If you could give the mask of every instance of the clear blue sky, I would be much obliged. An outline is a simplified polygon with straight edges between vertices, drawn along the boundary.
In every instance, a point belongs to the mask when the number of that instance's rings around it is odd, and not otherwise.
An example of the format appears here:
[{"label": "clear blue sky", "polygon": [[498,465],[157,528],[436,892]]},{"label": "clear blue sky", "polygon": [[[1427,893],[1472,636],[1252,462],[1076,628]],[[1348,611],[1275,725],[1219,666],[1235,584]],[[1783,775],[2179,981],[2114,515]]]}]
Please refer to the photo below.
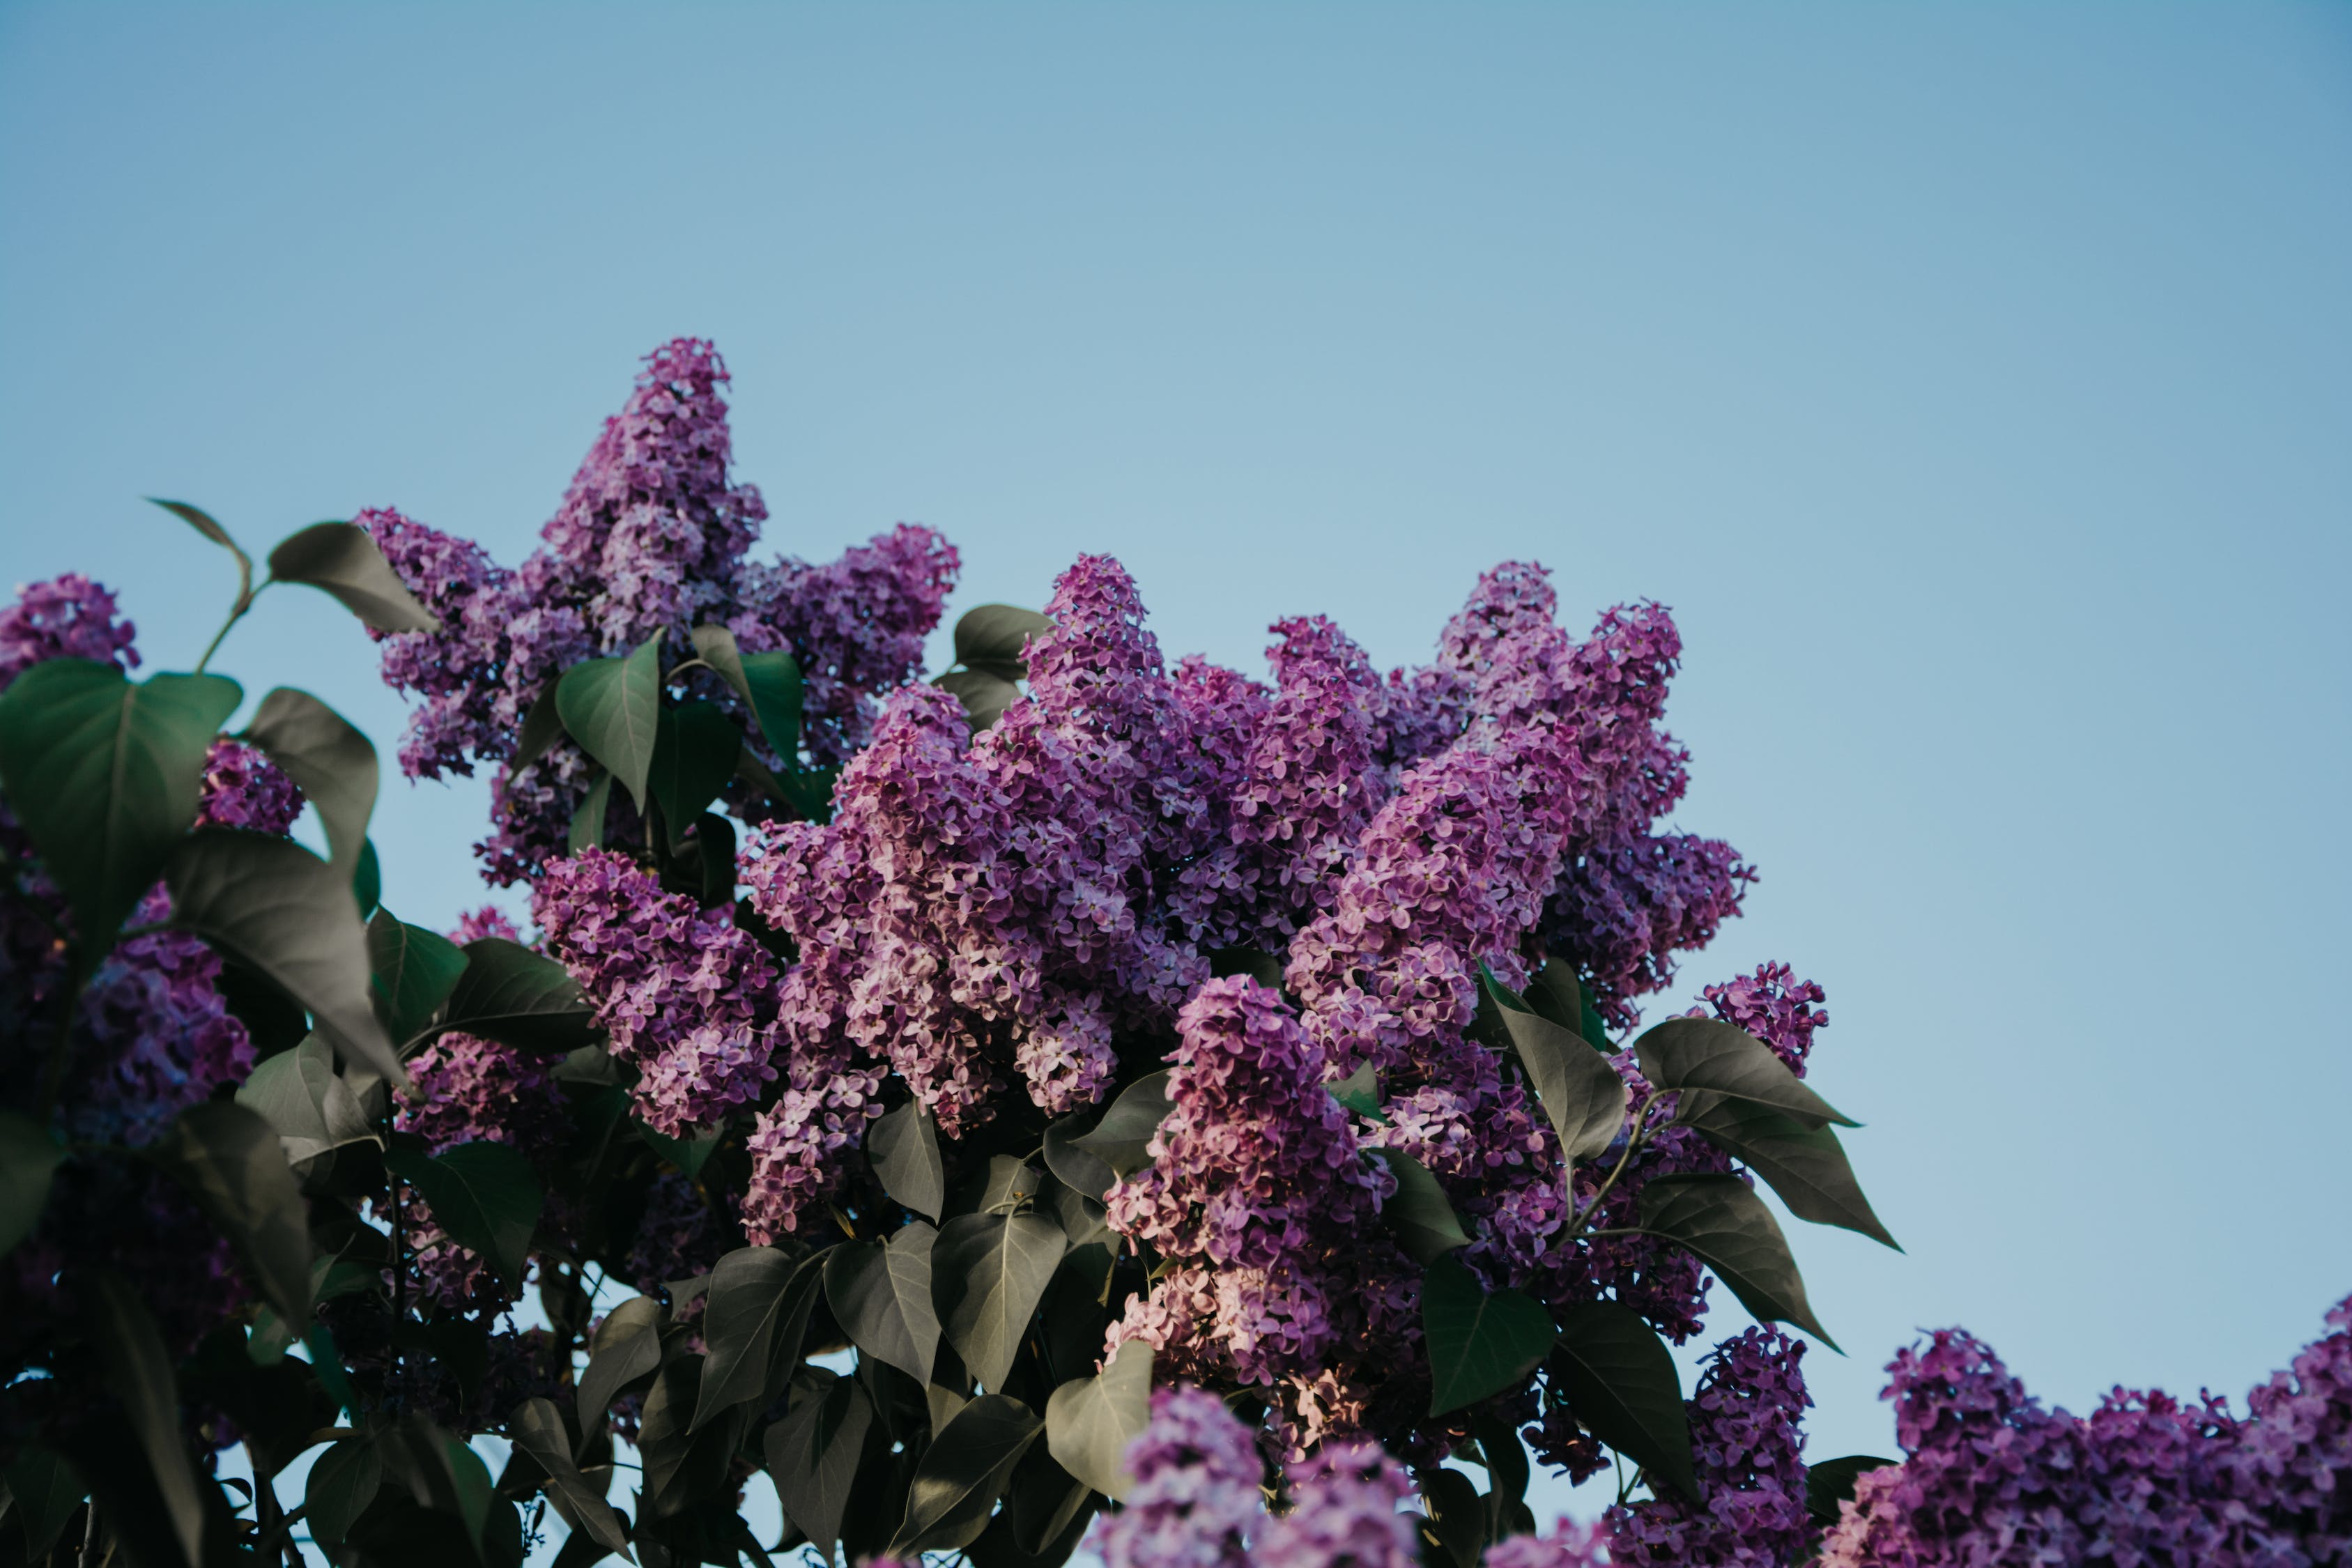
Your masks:
[{"label": "clear blue sky", "polygon": [[[1890,1444],[1879,1366],[1918,1327],[1962,1322],[1989,1337],[2038,1391],[2081,1409],[2114,1383],[2242,1392],[2300,1345],[2352,1283],[2347,786],[2352,784],[2352,6],[1318,6],[165,7],[0,5],[0,576],[87,569],[122,589],[152,668],[192,661],[232,585],[225,562],[140,495],[197,500],[259,546],[299,523],[391,503],[519,561],[646,351],[679,332],[716,338],[733,369],[740,471],[766,490],[772,546],[819,559],[902,518],[938,526],[966,552],[961,602],[1033,603],[1078,550],[1112,551],[1139,576],[1164,645],[1255,668],[1270,619],[1328,611],[1385,662],[1420,661],[1479,569],[1510,556],[1548,562],[1575,620],[1637,595],[1670,603],[1689,643],[1669,721],[1696,755],[1683,826],[1731,837],[1764,869],[1747,916],[1685,971],[1692,985],[1784,957],[1831,992],[1815,1081],[1867,1126],[1849,1146],[1907,1257],[1808,1226],[1794,1237],[1822,1316],[1853,1356],[1812,1356],[1817,1458]],[[232,673],[310,686],[392,744],[404,715],[339,610],[286,594],[228,645]],[[378,818],[394,907],[434,922],[478,900],[461,847],[480,831],[480,793],[394,785]]]}]

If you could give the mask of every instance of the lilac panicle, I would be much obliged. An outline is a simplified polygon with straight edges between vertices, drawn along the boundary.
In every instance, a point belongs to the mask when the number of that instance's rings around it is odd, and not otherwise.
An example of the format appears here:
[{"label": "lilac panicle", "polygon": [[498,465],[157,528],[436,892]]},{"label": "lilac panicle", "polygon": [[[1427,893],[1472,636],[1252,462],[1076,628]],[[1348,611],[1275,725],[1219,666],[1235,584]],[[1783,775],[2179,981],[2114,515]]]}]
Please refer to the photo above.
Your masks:
[{"label": "lilac panicle", "polygon": [[1417,1568],[1420,1555],[1415,1516],[1397,1507],[1413,1489],[1403,1470],[1377,1444],[1358,1439],[1329,1442],[1290,1469],[1291,1507],[1270,1521],[1255,1561],[1263,1568]]},{"label": "lilac panicle", "polygon": [[1134,1480],[1121,1510],[1105,1520],[1097,1543],[1108,1568],[1244,1568],[1252,1561],[1246,1542],[1261,1521],[1259,1458],[1248,1431],[1215,1396],[1187,1385],[1156,1389],[1147,1426],[1129,1447],[1125,1461]]},{"label": "lilac panicle", "polygon": [[1811,1405],[1799,1367],[1805,1346],[1773,1330],[1759,1326],[1719,1346],[1687,1405],[1695,1466],[1705,1500],[1698,1504],[1670,1494],[1648,1502],[1613,1508],[1609,1512],[1612,1560],[1619,1564],[1654,1564],[1658,1568],[1783,1568],[1801,1560],[1813,1530],[1808,1513],[1801,1424],[1802,1412]]},{"label": "lilac panicle", "polygon": [[[1767,963],[1753,973],[1723,984],[1706,986],[1703,994],[1715,1017],[1734,1025],[1766,1044],[1799,1076],[1802,1077],[1815,1030],[1829,1024],[1829,1014],[1814,1005],[1826,1000],[1825,991],[1813,981],[1796,981],[1790,965]],[[1707,1016],[1707,1010],[1693,1008],[1687,1016]]]},{"label": "lilac panicle", "polygon": [[1609,1562],[1606,1527],[1597,1521],[1580,1523],[1563,1518],[1557,1520],[1553,1532],[1549,1536],[1521,1535],[1506,1537],[1488,1547],[1482,1559],[1483,1568],[1604,1568]]},{"label": "lilac panicle", "polygon": [[137,668],[141,660],[133,647],[134,626],[119,618],[114,594],[88,577],[69,573],[50,580],[18,586],[16,601],[0,613],[0,690],[5,690],[25,668],[51,658],[76,658],[112,664],[127,671]]},{"label": "lilac panicle", "polygon": [[273,836],[285,836],[302,809],[303,797],[292,780],[257,748],[223,735],[213,741],[203,776],[197,826],[240,828]]}]

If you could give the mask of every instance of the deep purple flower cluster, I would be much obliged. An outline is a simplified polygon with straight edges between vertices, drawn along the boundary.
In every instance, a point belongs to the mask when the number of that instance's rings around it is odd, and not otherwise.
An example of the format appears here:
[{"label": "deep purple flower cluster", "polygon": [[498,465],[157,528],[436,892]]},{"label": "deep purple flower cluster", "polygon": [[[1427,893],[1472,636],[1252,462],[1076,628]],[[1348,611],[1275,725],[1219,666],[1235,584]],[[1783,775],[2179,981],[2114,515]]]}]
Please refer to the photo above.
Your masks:
[{"label": "deep purple flower cluster", "polygon": [[612,1056],[639,1071],[633,1106],[641,1121],[667,1136],[688,1135],[758,1100],[763,1084],[774,1079],[777,971],[772,957],[723,910],[706,913],[686,896],[663,892],[654,878],[623,855],[593,848],[555,863],[532,892],[532,914],[552,954],[566,965],[593,1003]]},{"label": "deep purple flower cluster", "polygon": [[1247,1548],[1249,1534],[1261,1521],[1261,1462],[1247,1429],[1213,1395],[1192,1386],[1164,1386],[1153,1393],[1150,1418],[1144,1431],[1129,1447],[1125,1462],[1134,1480],[1121,1510],[1107,1519],[1097,1540],[1108,1568],[1244,1568],[1251,1560]]},{"label": "deep purple flower cluster", "polygon": [[18,586],[16,602],[0,613],[0,690],[5,690],[25,668],[56,658],[77,658],[113,664],[128,671],[141,663],[133,644],[135,627],[119,619],[114,594],[79,574],[67,574],[55,579]]},{"label": "deep purple flower cluster", "polygon": [[213,742],[203,777],[197,826],[236,828],[275,836],[285,836],[302,809],[303,797],[292,780],[256,747],[225,736]]},{"label": "deep purple flower cluster", "polygon": [[1169,1059],[1171,1110],[1150,1145],[1154,1161],[1106,1194],[1112,1226],[1149,1245],[1171,1266],[1147,1296],[1133,1299],[1110,1338],[1144,1340],[1177,1374],[1246,1384],[1310,1381],[1333,1360],[1349,1331],[1364,1328],[1366,1300],[1398,1294],[1395,1283],[1412,1272],[1391,1246],[1364,1236],[1394,1179],[1361,1154],[1345,1110],[1324,1090],[1321,1055],[1275,993],[1243,976],[1204,984],[1180,1016],[1181,1042]]},{"label": "deep purple flower cluster", "polygon": [[1255,1560],[1264,1568],[1415,1568],[1421,1560],[1415,1517],[1397,1506],[1413,1492],[1412,1484],[1401,1467],[1376,1443],[1358,1439],[1329,1442],[1289,1468],[1290,1507],[1269,1522]]},{"label": "deep purple flower cluster", "polygon": [[[410,777],[438,777],[510,757],[525,713],[561,671],[586,658],[621,654],[659,632],[681,653],[693,626],[727,624],[748,652],[788,647],[806,676],[804,747],[817,764],[836,763],[864,741],[875,692],[909,679],[957,572],[956,552],[929,530],[903,525],[826,565],[745,563],[767,512],[755,487],[731,482],[724,366],[709,342],[680,338],[656,351],[622,412],[608,419],[530,558],[510,572],[478,549],[385,508],[359,515],[397,573],[442,623],[441,631],[382,635],[386,682],[422,700],[400,751]],[[494,883],[535,878],[560,848],[592,772],[579,751],[565,742],[518,773],[493,781],[495,835],[478,847]],[[733,708],[732,693],[706,674],[696,689]]]},{"label": "deep purple flower cluster", "polygon": [[2352,1560],[2352,1300],[2327,1314],[2333,1330],[2249,1397],[2250,1417],[2240,1419],[2210,1395],[2195,1406],[2159,1394],[2113,1392],[2087,1420],[2041,1405],[1983,1343],[1958,1331],[1938,1331],[1923,1348],[1903,1350],[1888,1369],[1905,1463],[1865,1474],[1823,1546],[1824,1568],[1882,1568],[2111,1560],[2119,1564],[2198,1563],[2221,1568],[2297,1568]]},{"label": "deep purple flower cluster", "polygon": [[1718,1346],[1686,1407],[1702,1504],[1670,1496],[1610,1510],[1612,1560],[1622,1564],[1655,1564],[1659,1568],[1783,1568],[1801,1560],[1811,1536],[1802,1452],[1801,1417],[1811,1404],[1799,1366],[1805,1346],[1771,1329],[1752,1328]]},{"label": "deep purple flower cluster", "polygon": [[[1750,975],[1740,976],[1727,984],[1705,987],[1704,997],[1712,1006],[1712,1016],[1731,1024],[1768,1045],[1798,1076],[1803,1077],[1814,1031],[1829,1023],[1829,1015],[1815,1005],[1826,1000],[1825,991],[1813,981],[1796,981],[1790,966],[1781,963],[1766,963]],[[1706,1010],[1694,1008],[1689,1016],[1708,1016]]]}]

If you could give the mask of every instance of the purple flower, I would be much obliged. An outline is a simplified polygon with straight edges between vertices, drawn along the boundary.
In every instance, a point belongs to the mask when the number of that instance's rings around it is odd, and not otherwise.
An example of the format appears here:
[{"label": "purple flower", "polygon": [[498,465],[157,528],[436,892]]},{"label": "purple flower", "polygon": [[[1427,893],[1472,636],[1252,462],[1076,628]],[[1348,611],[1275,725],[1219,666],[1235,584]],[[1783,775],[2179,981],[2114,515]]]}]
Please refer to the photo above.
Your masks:
[{"label": "purple flower", "polygon": [[1420,1559],[1415,1516],[1397,1507],[1413,1489],[1402,1470],[1377,1444],[1357,1440],[1328,1443],[1289,1471],[1291,1508],[1270,1521],[1255,1559],[1261,1568],[1417,1568]]},{"label": "purple flower", "polygon": [[[1825,991],[1817,983],[1795,981],[1792,969],[1785,963],[1768,963],[1725,984],[1706,986],[1703,995],[1713,1007],[1713,1016],[1735,1026],[1765,1043],[1798,1075],[1802,1077],[1815,1030],[1829,1024],[1829,1015],[1811,1006],[1826,1000]],[[1706,1016],[1706,1010],[1694,1008],[1687,1016]]]},{"label": "purple flower", "polygon": [[1801,1560],[1811,1536],[1801,1450],[1801,1414],[1811,1405],[1799,1366],[1805,1346],[1775,1331],[1759,1326],[1719,1346],[1686,1407],[1703,1504],[1665,1494],[1654,1500],[1610,1510],[1612,1560],[1622,1564],[1646,1563],[1675,1568],[1783,1568]]},{"label": "purple flower", "polygon": [[256,747],[223,735],[213,741],[203,777],[197,826],[240,828],[273,836],[286,835],[303,807],[303,797],[292,780]]},{"label": "purple flower", "polygon": [[1482,1559],[1483,1568],[1604,1568],[1609,1562],[1606,1528],[1597,1522],[1580,1524],[1560,1517],[1550,1536],[1519,1535],[1507,1537],[1488,1547]]},{"label": "purple flower", "polygon": [[1108,1568],[1243,1568],[1252,1561],[1246,1542],[1261,1521],[1259,1458],[1248,1430],[1213,1396],[1196,1388],[1177,1386],[1154,1391],[1149,1425],[1129,1447],[1126,1460],[1134,1481],[1121,1510],[1105,1520],[1097,1543]]},{"label": "purple flower", "polygon": [[139,667],[132,624],[119,620],[114,594],[79,574],[67,574],[52,580],[18,586],[16,602],[0,613],[0,690],[5,690],[23,670],[35,664],[59,658],[76,658],[113,664],[126,670]]}]

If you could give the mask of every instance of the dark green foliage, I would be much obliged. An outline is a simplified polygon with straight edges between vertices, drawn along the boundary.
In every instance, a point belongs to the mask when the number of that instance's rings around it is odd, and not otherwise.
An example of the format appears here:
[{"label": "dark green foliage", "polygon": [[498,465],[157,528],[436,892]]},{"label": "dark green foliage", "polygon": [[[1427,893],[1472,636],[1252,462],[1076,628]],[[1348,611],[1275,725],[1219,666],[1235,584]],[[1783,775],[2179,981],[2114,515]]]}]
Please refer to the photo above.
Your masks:
[{"label": "dark green foliage", "polygon": [[415,1185],[431,1205],[436,1221],[457,1242],[477,1253],[499,1278],[512,1284],[521,1280],[530,1241],[545,1200],[538,1177],[524,1156],[505,1143],[477,1142],[459,1145],[433,1157],[397,1146],[387,1152],[385,1163],[392,1173]]},{"label": "dark green foliage", "polygon": [[1790,1321],[1837,1349],[1811,1313],[1801,1279],[1783,1236],[1769,1209],[1746,1183],[1735,1176],[1694,1174],[1658,1177],[1643,1187],[1639,1204],[1643,1228],[1678,1242],[1704,1261],[1760,1321]]},{"label": "dark green foliage", "polygon": [[782,1507],[789,1519],[829,1561],[840,1539],[842,1518],[876,1421],[875,1407],[861,1381],[814,1367],[806,1372],[807,1386],[796,1390],[789,1414],[766,1430],[762,1453]]},{"label": "dark green foliage", "polygon": [[1520,1383],[1550,1350],[1554,1340],[1554,1325],[1546,1309],[1522,1292],[1508,1289],[1488,1294],[1465,1265],[1448,1253],[1430,1264],[1423,1284],[1422,1312],[1433,1377],[1431,1415],[1439,1415],[1474,1404]]},{"label": "dark green foliage", "polygon": [[648,784],[659,730],[661,685],[660,655],[662,638],[657,633],[624,658],[590,659],[565,671],[557,685],[556,708],[566,730],[581,747],[624,785],[642,814],[648,799]]},{"label": "dark green foliage", "polygon": [[152,1151],[153,1161],[188,1191],[229,1239],[255,1286],[287,1321],[306,1322],[311,1313],[311,1256],[306,1206],[274,1129],[264,1118],[240,1104],[214,1101],[190,1107]]},{"label": "dark green foliage", "polygon": [[348,875],[357,868],[380,784],[375,749],[364,735],[319,699],[298,689],[278,687],[264,698],[243,737],[257,745],[292,779],[319,816],[330,846],[331,864]]},{"label": "dark green foliage", "polygon": [[919,1221],[901,1228],[887,1244],[875,1240],[843,1244],[827,1251],[824,1271],[824,1293],[835,1321],[858,1349],[900,1370],[920,1384],[929,1382],[941,1329],[932,1301],[932,1252],[939,1232]]},{"label": "dark green foliage", "polygon": [[892,1198],[913,1212],[935,1222],[941,1217],[945,1197],[945,1178],[935,1119],[919,1102],[912,1100],[872,1122],[866,1133],[866,1149],[877,1178]]},{"label": "dark green foliage", "polygon": [[1559,1343],[1547,1366],[1547,1376],[1565,1392],[1579,1422],[1599,1438],[1693,1501],[1700,1498],[1678,1375],[1669,1351],[1654,1331],[1631,1310],[1603,1301],[1570,1308],[1560,1314]]},{"label": "dark green foliage", "polygon": [[1896,1464],[1900,1461],[1874,1456],[1854,1455],[1832,1459],[1808,1468],[1806,1476],[1807,1505],[1811,1519],[1825,1528],[1835,1525],[1841,1518],[1840,1503],[1853,1500],[1859,1478],[1869,1471]]},{"label": "dark green foliage", "polygon": [[438,934],[401,921],[380,907],[366,926],[376,1011],[395,1047],[404,1050],[425,1033],[466,972],[469,962],[465,952]]},{"label": "dark green foliage", "polygon": [[12,1250],[35,1228],[47,1204],[56,1169],[64,1158],[64,1152],[47,1131],[31,1119],[15,1111],[0,1110],[0,1257]]},{"label": "dark green foliage", "polygon": [[1381,1215],[1407,1255],[1425,1267],[1448,1251],[1468,1245],[1472,1238],[1462,1226],[1441,1184],[1422,1163],[1398,1150],[1375,1149],[1370,1154],[1388,1166],[1398,1185],[1384,1205]]},{"label": "dark green foliage", "polygon": [[938,1432],[924,1453],[910,1484],[905,1519],[887,1550],[894,1555],[962,1548],[978,1537],[1018,1461],[1045,1429],[1045,1424],[1017,1399],[988,1393],[971,1401]]},{"label": "dark green foliage", "polygon": [[553,960],[508,940],[495,936],[480,938],[464,945],[465,968],[452,988],[439,1019],[439,1027],[472,1034],[537,1054],[555,1055],[571,1052],[591,1044],[597,1033],[593,1009],[569,972]]}]

